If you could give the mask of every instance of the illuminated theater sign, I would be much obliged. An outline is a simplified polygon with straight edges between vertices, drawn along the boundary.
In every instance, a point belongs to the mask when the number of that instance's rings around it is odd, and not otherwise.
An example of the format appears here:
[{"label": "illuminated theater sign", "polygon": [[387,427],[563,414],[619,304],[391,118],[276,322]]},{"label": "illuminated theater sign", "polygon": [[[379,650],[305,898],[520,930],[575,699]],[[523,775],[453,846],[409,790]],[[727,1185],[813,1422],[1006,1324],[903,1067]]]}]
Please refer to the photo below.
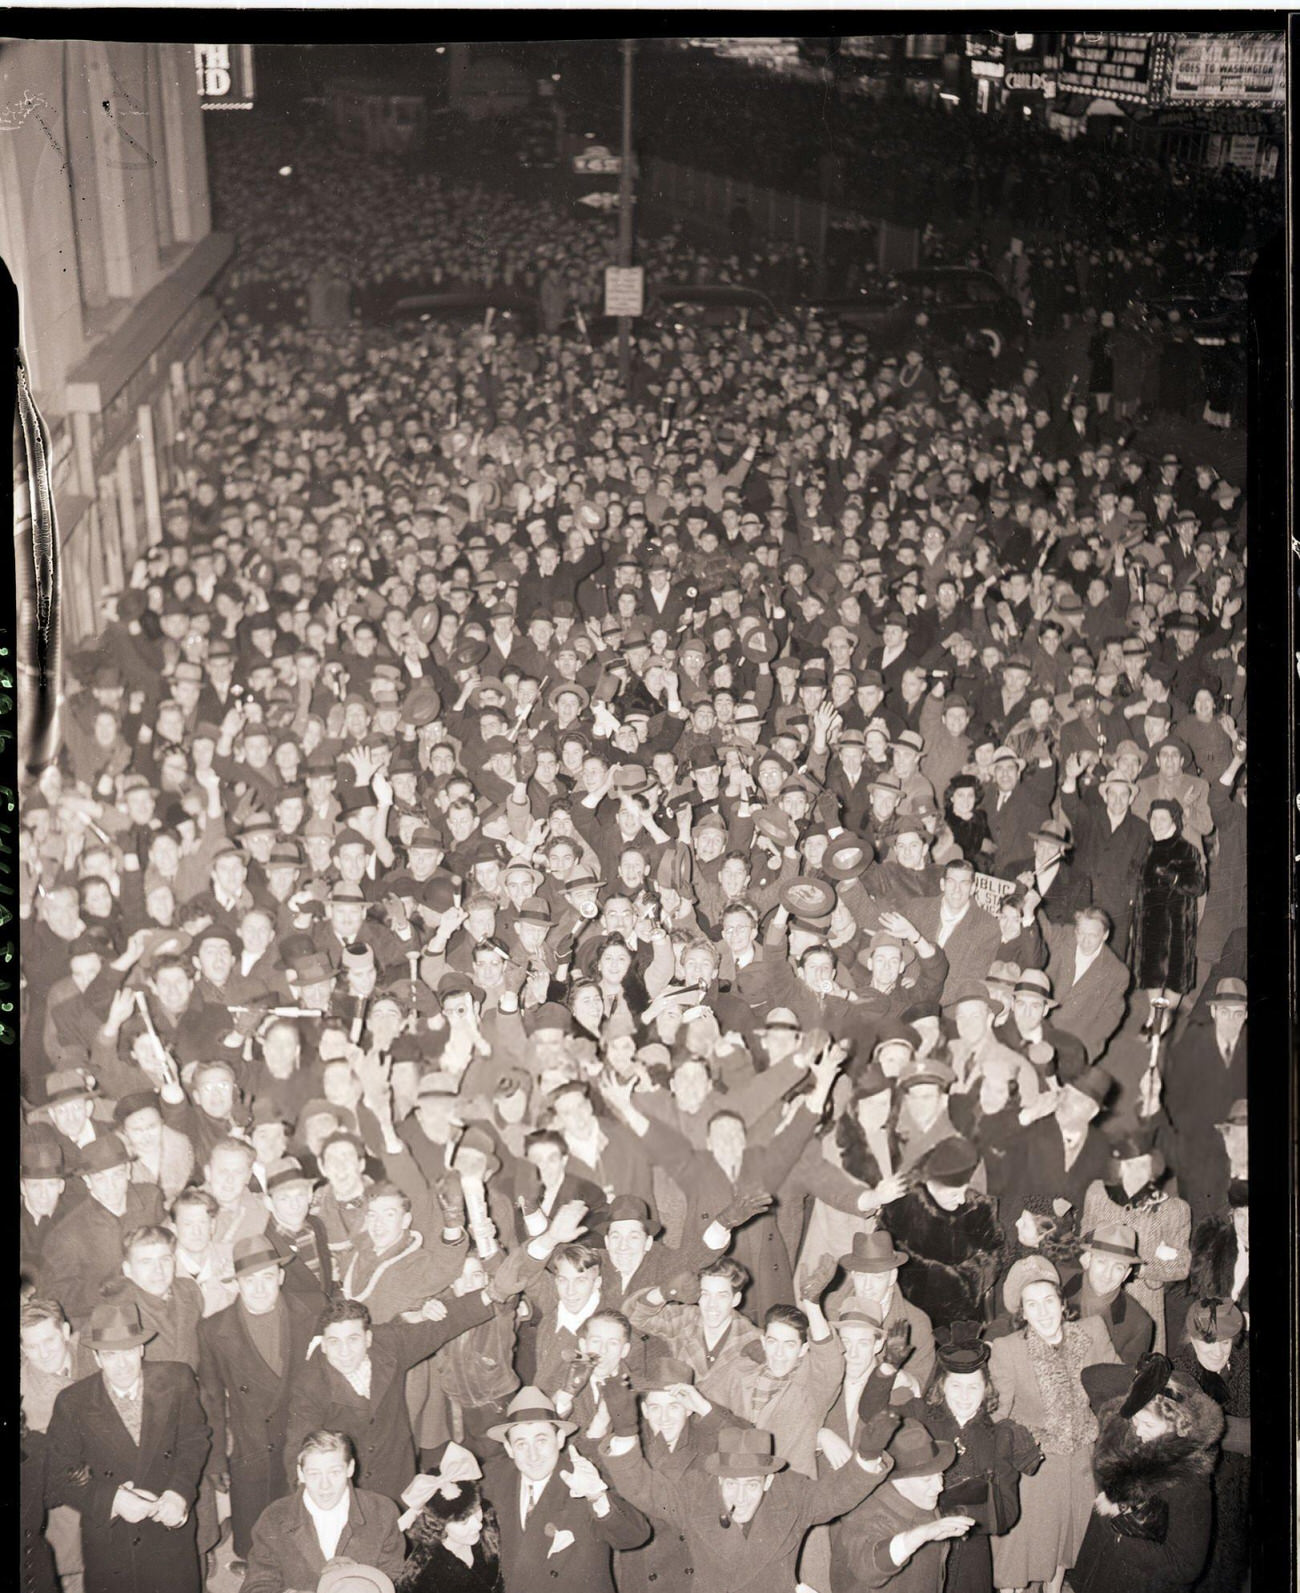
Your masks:
[{"label": "illuminated theater sign", "polygon": [[1151,61],[1154,35],[1146,33],[1090,32],[1066,34],[1059,81],[1062,88],[1081,94],[1122,100],[1148,102],[1152,85]]},{"label": "illuminated theater sign", "polygon": [[1174,36],[1167,98],[1170,103],[1266,106],[1284,104],[1286,91],[1286,56],[1282,33],[1229,35],[1198,35]]},{"label": "illuminated theater sign", "polygon": [[198,91],[202,110],[248,110],[254,107],[254,79],[252,45],[244,44],[195,44],[194,49]]}]

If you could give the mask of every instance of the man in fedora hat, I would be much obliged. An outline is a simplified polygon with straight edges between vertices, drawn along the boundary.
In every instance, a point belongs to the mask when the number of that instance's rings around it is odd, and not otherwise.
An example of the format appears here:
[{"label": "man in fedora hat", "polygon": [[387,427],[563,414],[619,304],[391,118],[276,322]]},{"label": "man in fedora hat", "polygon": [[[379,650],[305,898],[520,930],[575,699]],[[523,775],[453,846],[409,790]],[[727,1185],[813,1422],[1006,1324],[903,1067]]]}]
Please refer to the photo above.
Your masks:
[{"label": "man in fedora hat", "polygon": [[234,1277],[239,1299],[201,1322],[199,1330],[199,1377],[204,1406],[212,1425],[214,1462],[218,1485],[230,1495],[234,1555],[240,1560],[247,1560],[255,1523],[264,1508],[290,1491],[284,1456],[291,1372],[304,1362],[318,1317],[318,1307],[310,1296],[285,1289],[285,1271],[294,1258],[282,1256],[270,1235],[242,1237],[233,1247]]},{"label": "man in fedora hat", "polygon": [[[388,1578],[400,1575],[405,1553],[396,1503],[381,1494],[355,1486],[356,1465],[348,1438],[339,1431],[319,1429],[306,1435],[296,1451],[296,1488],[269,1503],[254,1523],[243,1588],[259,1593],[309,1593],[322,1586],[346,1587],[337,1572],[348,1569],[344,1561],[375,1567]],[[371,1579],[370,1588],[378,1593],[383,1584]]]},{"label": "man in fedora hat", "polygon": [[1163,1118],[1159,1139],[1178,1175],[1180,1194],[1190,1203],[1194,1222],[1218,1212],[1224,1203],[1231,1174],[1219,1125],[1227,1121],[1234,1102],[1246,1099],[1248,1071],[1248,986],[1241,978],[1218,978],[1210,985],[1209,1021],[1190,1019],[1170,1044],[1170,1064],[1161,1069]]},{"label": "man in fedora hat", "polygon": [[1152,1348],[1156,1327],[1150,1315],[1124,1287],[1140,1259],[1135,1228],[1126,1223],[1103,1223],[1084,1234],[1078,1265],[1063,1264],[1061,1298],[1082,1317],[1098,1316],[1104,1319],[1113,1344],[1120,1359],[1133,1367]]},{"label": "man in fedora hat", "polygon": [[1007,877],[1010,866],[1021,853],[1024,837],[1031,834],[1047,821],[1054,783],[1054,765],[1050,757],[1026,774],[1023,760],[1008,746],[997,748],[992,760],[993,782],[986,790],[984,805],[991,837],[995,848],[993,863],[995,871]]},{"label": "man in fedora hat", "polygon": [[1092,768],[1086,771],[1082,758],[1067,758],[1061,788],[1061,806],[1075,838],[1074,865],[1091,880],[1093,903],[1107,912],[1114,926],[1113,945],[1118,956],[1127,953],[1134,898],[1142,859],[1150,839],[1149,827],[1132,811],[1137,792],[1136,781],[1113,767],[1103,772],[1094,788]]},{"label": "man in fedora hat", "polygon": [[21,1275],[31,1283],[39,1295],[42,1291],[44,1246],[60,1214],[66,1184],[64,1152],[52,1130],[47,1125],[33,1125],[24,1133],[20,1147],[20,1201],[19,1262]]},{"label": "man in fedora hat", "polygon": [[[25,1460],[36,1464],[43,1479],[46,1453],[45,1437],[56,1398],[61,1391],[96,1371],[93,1354],[69,1325],[57,1301],[35,1297],[27,1301],[20,1309],[19,1326],[20,1367],[19,1387],[23,1428],[22,1444]],[[43,1520],[44,1534],[54,1552],[57,1568],[66,1586],[79,1586],[82,1573],[80,1515],[68,1506],[55,1506],[46,1513],[43,1483],[33,1486],[24,1474],[23,1487],[34,1486]]]},{"label": "man in fedora hat", "polygon": [[885,1448],[898,1423],[898,1416],[882,1412],[860,1426],[853,1458],[832,1473],[815,1480],[790,1471],[767,1430],[740,1425],[723,1426],[697,1465],[718,1482],[715,1490],[691,1467],[681,1478],[649,1465],[638,1441],[635,1404],[629,1400],[627,1408],[610,1409],[611,1434],[601,1447],[614,1486],[647,1514],[683,1534],[694,1571],[692,1583],[704,1593],[783,1593],[794,1586],[803,1542],[810,1528],[850,1511],[878,1487],[890,1468]]},{"label": "man in fedora hat", "polygon": [[514,1593],[538,1593],[555,1585],[557,1575],[564,1587],[614,1593],[612,1550],[633,1549],[646,1541],[650,1528],[644,1516],[624,1499],[585,1455],[564,1445],[577,1426],[559,1417],[552,1399],[536,1387],[524,1387],[511,1398],[501,1422],[489,1428],[485,1436],[501,1445],[504,1453],[488,1460],[484,1468],[484,1491],[496,1505],[500,1534],[501,1567],[505,1584]]},{"label": "man in fedora hat", "polygon": [[1063,1203],[1074,1213],[1070,1219],[1076,1230],[1089,1185],[1108,1174],[1111,1148],[1094,1121],[1102,1112],[1113,1087],[1113,1077],[1100,1066],[1087,1067],[1055,1092],[1050,1113],[1033,1122],[1011,1142],[995,1192],[1003,1228],[1009,1234],[1024,1213],[1044,1213],[1053,1203]]},{"label": "man in fedora hat", "polygon": [[1136,1232],[1141,1265],[1139,1274],[1126,1283],[1127,1291],[1145,1308],[1155,1324],[1155,1349],[1163,1352],[1166,1342],[1164,1300],[1166,1287],[1187,1277],[1190,1266],[1191,1213],[1187,1202],[1166,1187],[1168,1169],[1163,1153],[1158,1149],[1156,1127],[1148,1123],[1134,1132],[1125,1133],[1112,1139],[1109,1175],[1089,1186],[1083,1207],[1082,1226],[1085,1231],[1118,1222],[1132,1225]]},{"label": "man in fedora hat", "polygon": [[[845,1372],[817,1435],[818,1452],[833,1465],[843,1464],[856,1441],[860,1426],[888,1407],[901,1407],[918,1396],[918,1385],[908,1372],[888,1362],[886,1346],[890,1338],[877,1305],[850,1298],[838,1307],[829,1325],[840,1346]],[[895,1335],[895,1350],[900,1341]]]},{"label": "man in fedora hat", "polygon": [[847,1282],[833,1291],[828,1301],[832,1316],[850,1300],[865,1306],[880,1318],[888,1336],[884,1355],[888,1363],[906,1371],[922,1394],[927,1388],[935,1366],[935,1346],[932,1326],[924,1311],[910,1302],[898,1286],[899,1269],[908,1262],[908,1255],[896,1247],[892,1235],[879,1227],[873,1233],[855,1234],[851,1250],[838,1258],[838,1266],[847,1274]]},{"label": "man in fedora hat", "polygon": [[84,1325],[98,1301],[100,1286],[119,1272],[126,1236],[141,1226],[159,1227],[165,1219],[161,1194],[156,1185],[131,1183],[129,1153],[117,1134],[107,1134],[86,1145],[76,1165],[89,1196],[56,1218],[44,1243],[43,1258],[46,1291],[61,1302],[75,1328]]},{"label": "man in fedora hat", "polygon": [[890,1589],[905,1593],[942,1593],[949,1541],[963,1536],[976,1524],[970,1515],[940,1515],[938,1508],[944,1473],[957,1457],[955,1443],[935,1440],[921,1422],[908,1418],[896,1432],[887,1451],[893,1463],[886,1482],[862,1504],[831,1527],[832,1569],[836,1587],[841,1580],[857,1589]]},{"label": "man in fedora hat", "polygon": [[1088,877],[1066,860],[1072,846],[1069,830],[1061,821],[1048,818],[1032,831],[1033,856],[1009,862],[1001,872],[1023,886],[1038,910],[1049,923],[1068,924],[1077,910],[1091,903],[1091,887]]},{"label": "man in fedora hat", "polygon": [[194,1513],[201,1474],[210,1449],[210,1436],[193,1371],[178,1362],[145,1362],[144,1347],[151,1336],[131,1304],[102,1302],[91,1311],[84,1342],[93,1351],[98,1372],[62,1390],[55,1399],[48,1432],[48,1504],[70,1506],[80,1511],[86,1588],[124,1593],[198,1593],[202,1585]]}]

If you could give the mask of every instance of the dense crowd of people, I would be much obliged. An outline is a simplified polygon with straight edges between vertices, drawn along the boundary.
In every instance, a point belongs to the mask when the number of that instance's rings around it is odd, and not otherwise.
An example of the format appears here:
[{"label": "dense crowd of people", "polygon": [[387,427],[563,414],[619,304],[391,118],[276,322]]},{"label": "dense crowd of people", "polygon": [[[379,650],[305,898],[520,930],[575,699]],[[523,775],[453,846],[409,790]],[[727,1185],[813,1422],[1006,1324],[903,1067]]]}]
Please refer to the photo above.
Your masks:
[{"label": "dense crowd of people", "polygon": [[[60,754],[24,797],[18,863],[23,921],[21,1224],[24,1587],[46,1593],[191,1593],[234,1568],[248,1593],[670,1588],[712,1593],[1240,1592],[1248,1584],[1250,1475],[1245,776],[1247,503],[1202,460],[1122,445],[1105,383],[1050,393],[1035,362],[976,397],[956,357],[930,344],[884,359],[862,338],[808,325],[643,330],[626,392],[611,348],[572,331],[354,324],[329,332],[232,309],[229,336],[193,397],[163,527],[69,667]],[[321,148],[324,191],[302,169],[243,218],[234,285],[297,284],[345,244],[354,279],[432,266],[448,280],[599,268],[601,233],[559,229],[545,206],[428,184],[408,194],[383,164]],[[215,163],[218,199],[241,179]]]},{"label": "dense crowd of people", "polygon": [[[1015,108],[989,114],[946,101],[928,102],[900,91],[864,92],[855,67],[846,64],[830,81],[775,76],[765,79],[762,95],[752,92],[753,71],[746,65],[693,54],[685,93],[680,57],[646,50],[638,56],[638,136],[658,155],[696,165],[706,150],[708,166],[779,188],[833,199],[894,221],[921,226],[939,216],[972,223],[994,218],[1096,242],[1150,243],[1162,252],[1201,255],[1253,248],[1282,225],[1282,186],[1235,167],[1205,168],[1155,159],[1150,142],[1085,136],[1066,141],[1049,128],[1041,113],[1026,118]],[[583,88],[598,91],[607,78],[593,73]]]}]

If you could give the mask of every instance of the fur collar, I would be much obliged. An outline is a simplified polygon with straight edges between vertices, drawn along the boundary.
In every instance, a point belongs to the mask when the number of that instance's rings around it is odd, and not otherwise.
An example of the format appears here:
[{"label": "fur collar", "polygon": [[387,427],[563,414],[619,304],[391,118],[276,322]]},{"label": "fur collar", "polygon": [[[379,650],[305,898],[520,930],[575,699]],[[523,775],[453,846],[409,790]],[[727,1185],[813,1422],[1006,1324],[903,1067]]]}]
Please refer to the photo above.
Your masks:
[{"label": "fur collar", "polygon": [[1225,1425],[1221,1408],[1188,1378],[1180,1374],[1175,1379],[1191,1415],[1191,1429],[1185,1438],[1169,1434],[1148,1443],[1139,1440],[1130,1421],[1118,1415],[1122,1400],[1111,1401],[1102,1409],[1099,1435],[1092,1460],[1097,1488],[1119,1505],[1141,1504],[1174,1484],[1210,1474],[1217,1460],[1217,1445]]}]

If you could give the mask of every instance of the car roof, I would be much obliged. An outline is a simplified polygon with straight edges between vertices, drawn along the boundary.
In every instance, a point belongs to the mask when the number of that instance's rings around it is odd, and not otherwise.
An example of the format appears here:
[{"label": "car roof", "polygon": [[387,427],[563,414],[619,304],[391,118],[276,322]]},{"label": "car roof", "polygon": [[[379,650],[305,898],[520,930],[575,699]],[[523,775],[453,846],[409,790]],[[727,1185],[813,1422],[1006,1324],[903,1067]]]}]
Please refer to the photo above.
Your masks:
[{"label": "car roof", "polygon": [[536,303],[534,299],[506,290],[480,289],[476,290],[459,290],[402,296],[393,304],[393,311],[405,313],[426,312],[434,314],[452,311],[495,308],[506,311],[536,313]]},{"label": "car roof", "polygon": [[920,267],[903,269],[890,273],[894,279],[905,282],[909,281],[978,279],[996,283],[997,279],[989,271],[979,268],[959,266],[938,266],[936,267]]},{"label": "car roof", "polygon": [[656,287],[653,291],[653,299],[665,303],[728,304],[761,306],[775,310],[775,305],[768,295],[759,290],[740,285],[724,284],[694,285],[669,285]]}]

